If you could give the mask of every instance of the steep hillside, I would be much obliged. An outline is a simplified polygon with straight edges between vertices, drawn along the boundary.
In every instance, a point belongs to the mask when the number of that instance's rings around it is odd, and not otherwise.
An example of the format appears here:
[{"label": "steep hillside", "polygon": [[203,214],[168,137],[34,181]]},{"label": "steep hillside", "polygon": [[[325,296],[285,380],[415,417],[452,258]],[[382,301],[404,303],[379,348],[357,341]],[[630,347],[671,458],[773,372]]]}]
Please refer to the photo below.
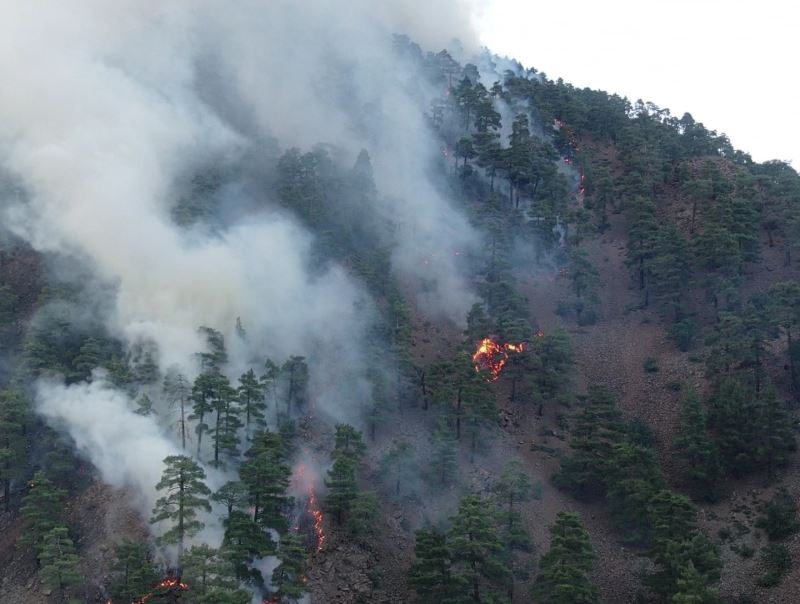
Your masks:
[{"label": "steep hillside", "polygon": [[[758,163],[688,115],[549,79],[532,68],[457,44],[445,51],[426,24],[409,21],[406,5],[354,2],[350,13],[310,2],[164,10],[111,9],[79,0],[77,20],[59,7],[63,31],[33,10],[17,15],[24,28],[53,41],[40,49],[24,36],[10,41],[33,68],[9,87],[8,130],[0,129],[0,243],[0,603],[362,604],[397,603],[795,602],[800,580],[800,470],[796,439],[800,393],[800,175],[783,162]],[[73,87],[38,76],[57,69]],[[402,24],[431,48],[394,33]]]}]

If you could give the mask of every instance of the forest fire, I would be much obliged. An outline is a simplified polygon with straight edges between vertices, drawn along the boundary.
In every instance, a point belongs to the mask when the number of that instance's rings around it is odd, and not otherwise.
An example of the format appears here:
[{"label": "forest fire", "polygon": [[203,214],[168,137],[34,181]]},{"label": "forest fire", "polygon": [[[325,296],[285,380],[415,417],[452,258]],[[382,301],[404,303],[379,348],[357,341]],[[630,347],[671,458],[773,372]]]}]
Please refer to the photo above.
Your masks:
[{"label": "forest fire", "polygon": [[179,576],[168,576],[156,585],[152,591],[145,595],[133,601],[132,604],[144,604],[154,599],[172,598],[172,601],[177,601],[180,596],[180,592],[189,590],[189,585],[181,581]]},{"label": "forest fire", "polygon": [[[326,540],[326,536],[324,530],[324,517],[316,494],[315,481],[308,471],[305,463],[300,463],[296,469],[294,480],[296,486],[306,494],[307,501],[306,512],[312,522],[313,533],[316,553],[322,551]],[[296,531],[300,529],[300,521],[295,527]]]},{"label": "forest fire", "polygon": [[488,369],[489,377],[489,381],[493,381],[497,380],[509,357],[509,353],[522,353],[525,349],[525,343],[514,344],[510,343],[499,343],[490,338],[484,338],[480,343],[472,358],[476,371],[480,372]]}]

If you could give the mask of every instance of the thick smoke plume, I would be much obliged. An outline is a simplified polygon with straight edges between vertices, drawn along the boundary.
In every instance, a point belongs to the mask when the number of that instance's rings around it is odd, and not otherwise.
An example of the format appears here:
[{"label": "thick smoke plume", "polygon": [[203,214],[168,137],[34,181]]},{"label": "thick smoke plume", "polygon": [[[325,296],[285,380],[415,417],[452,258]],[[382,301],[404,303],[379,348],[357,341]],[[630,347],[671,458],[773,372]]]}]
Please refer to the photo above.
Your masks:
[{"label": "thick smoke plume", "polygon": [[[4,225],[40,250],[80,260],[116,289],[109,330],[129,344],[144,340],[156,342],[162,369],[175,364],[193,373],[193,353],[204,347],[196,328],[204,324],[223,331],[231,345],[235,364],[297,354],[308,355],[319,404],[333,415],[346,415],[345,397],[331,385],[333,376],[358,369],[362,361],[359,343],[373,311],[366,293],[339,267],[314,275],[307,269],[312,238],[297,222],[268,203],[211,235],[201,229],[178,228],[171,218],[176,183],[188,169],[213,162],[236,171],[237,162],[271,139],[283,149],[332,142],[353,160],[362,147],[371,154],[379,196],[379,213],[398,227],[392,262],[401,279],[413,285],[425,278],[429,292],[417,302],[460,321],[473,299],[455,264],[454,251],[467,249],[477,241],[465,219],[453,209],[429,174],[437,150],[426,123],[425,111],[432,94],[392,52],[392,33],[406,33],[426,47],[438,51],[456,36],[467,51],[475,48],[466,12],[457,0],[396,1],[264,0],[221,1],[73,0],[65,4],[34,0],[0,2],[0,165],[23,185],[24,202],[3,199]],[[123,413],[130,405],[123,395],[96,383],[68,387],[51,382],[38,385],[39,410],[54,423],[66,429],[111,483],[133,485],[150,504],[163,459],[176,448],[151,419]],[[236,340],[234,327],[240,316],[248,338]]]}]

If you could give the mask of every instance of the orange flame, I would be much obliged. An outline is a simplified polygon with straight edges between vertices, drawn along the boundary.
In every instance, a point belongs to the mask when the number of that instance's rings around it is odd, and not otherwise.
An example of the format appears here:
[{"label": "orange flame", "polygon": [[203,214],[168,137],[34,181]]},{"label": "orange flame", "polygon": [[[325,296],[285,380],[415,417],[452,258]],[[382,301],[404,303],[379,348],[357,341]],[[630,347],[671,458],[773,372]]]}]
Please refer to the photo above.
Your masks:
[{"label": "orange flame", "polygon": [[[297,467],[296,478],[297,483],[306,491],[308,501],[307,512],[313,520],[313,524],[316,541],[316,551],[321,552],[327,539],[324,530],[324,517],[316,495],[315,483],[312,477],[308,476],[305,464],[301,463]],[[295,527],[296,530],[300,527]]]},{"label": "orange flame", "polygon": [[151,592],[133,601],[133,604],[146,604],[154,596],[157,591],[165,589],[168,590],[176,588],[180,590],[189,590],[189,584],[182,582],[176,577],[167,577],[157,584]]},{"label": "orange flame", "polygon": [[472,358],[476,371],[488,370],[489,374],[489,381],[493,381],[497,380],[509,357],[509,353],[522,353],[525,349],[525,343],[514,344],[510,343],[501,344],[490,338],[484,338],[480,343]]}]

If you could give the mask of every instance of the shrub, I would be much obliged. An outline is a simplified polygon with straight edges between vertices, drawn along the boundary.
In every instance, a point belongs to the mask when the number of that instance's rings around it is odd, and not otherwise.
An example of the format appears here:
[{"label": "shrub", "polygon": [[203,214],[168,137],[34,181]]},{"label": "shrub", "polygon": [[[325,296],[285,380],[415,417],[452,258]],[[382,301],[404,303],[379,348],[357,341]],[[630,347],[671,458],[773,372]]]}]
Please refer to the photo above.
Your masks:
[{"label": "shrub", "polygon": [[762,550],[762,560],[765,568],[765,572],[757,581],[758,585],[764,587],[772,587],[778,584],[786,573],[790,570],[792,562],[787,548],[781,544],[771,544],[766,546]]},{"label": "shrub", "polygon": [[781,487],[767,504],[763,507],[761,515],[756,522],[756,526],[764,530],[770,540],[781,540],[796,532],[800,527],[797,517],[797,504],[785,488]]},{"label": "shrub", "polygon": [[644,371],[648,373],[656,373],[659,369],[657,361],[654,357],[649,357],[644,360],[643,367]]}]

